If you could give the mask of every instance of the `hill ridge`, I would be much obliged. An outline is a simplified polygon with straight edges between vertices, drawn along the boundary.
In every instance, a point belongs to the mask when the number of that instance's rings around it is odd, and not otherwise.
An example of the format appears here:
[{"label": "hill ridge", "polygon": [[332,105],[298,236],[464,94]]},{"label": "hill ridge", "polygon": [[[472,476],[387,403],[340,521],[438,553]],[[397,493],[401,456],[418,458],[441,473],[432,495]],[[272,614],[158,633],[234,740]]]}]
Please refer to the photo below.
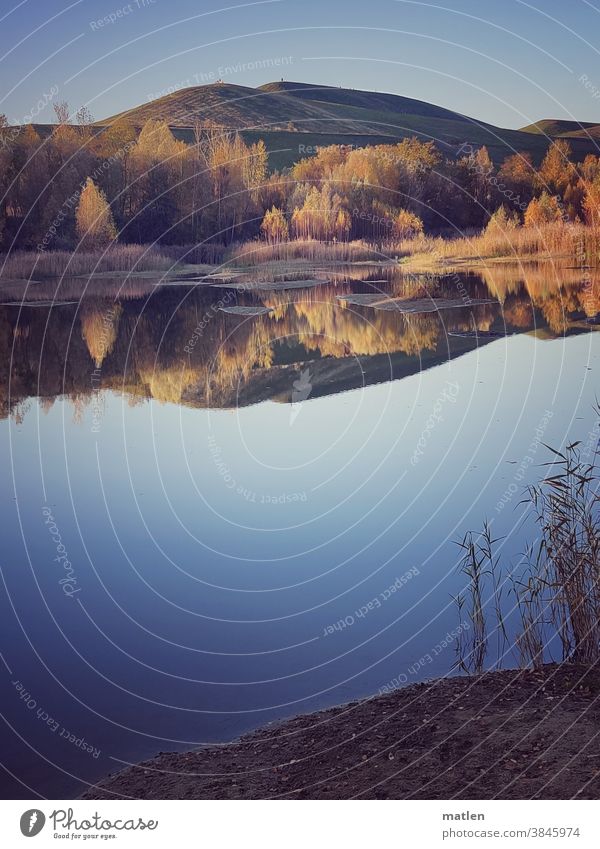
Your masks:
[{"label": "hill ridge", "polygon": [[[205,126],[209,123],[240,132],[250,144],[262,138],[267,146],[271,168],[283,168],[314,152],[319,145],[342,144],[361,146],[368,144],[393,144],[413,135],[422,141],[433,140],[447,156],[463,156],[465,143],[473,148],[485,145],[496,164],[514,152],[529,152],[537,165],[543,158],[552,136],[544,131],[542,121],[521,130],[503,129],[441,106],[399,94],[281,80],[253,87],[220,81],[184,87],[95,123],[99,131],[117,121],[125,121],[139,130],[149,119],[165,120],[176,136],[189,143],[193,142],[195,124]],[[597,149],[594,141],[595,125],[569,138],[576,160]]]}]

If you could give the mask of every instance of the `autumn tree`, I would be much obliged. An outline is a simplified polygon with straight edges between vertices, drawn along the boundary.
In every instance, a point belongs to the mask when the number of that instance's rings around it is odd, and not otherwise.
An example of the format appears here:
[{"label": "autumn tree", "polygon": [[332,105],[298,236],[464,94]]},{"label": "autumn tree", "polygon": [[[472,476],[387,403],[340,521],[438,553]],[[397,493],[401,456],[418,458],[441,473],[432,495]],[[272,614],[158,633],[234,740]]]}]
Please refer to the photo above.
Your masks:
[{"label": "autumn tree", "polygon": [[340,207],[337,212],[334,227],[335,238],[342,241],[347,241],[349,238],[351,230],[352,222],[350,214],[345,208]]},{"label": "autumn tree", "polygon": [[315,154],[301,159],[292,166],[291,175],[295,182],[310,182],[314,183],[332,177],[334,172],[341,166],[345,164],[349,150],[347,146],[340,145],[318,146]]},{"label": "autumn tree", "polygon": [[264,182],[267,175],[268,155],[264,141],[261,139],[256,144],[251,145],[242,164],[242,172],[244,184],[247,189],[251,190],[253,199],[257,197],[257,191]]},{"label": "autumn tree", "polygon": [[47,153],[42,144],[40,136],[31,124],[27,124],[19,133],[12,151],[14,170],[14,177],[8,189],[7,200],[15,220],[19,222],[19,243],[26,247],[33,247],[40,235],[44,209],[42,198],[48,177],[48,166]]},{"label": "autumn tree", "polygon": [[535,178],[536,174],[531,155],[526,152],[520,152],[509,156],[505,158],[498,172],[498,181],[500,189],[512,192],[511,203],[517,206],[522,203],[526,204],[532,199]]},{"label": "autumn tree", "polygon": [[544,191],[539,198],[534,198],[529,204],[524,214],[524,224],[528,227],[538,227],[557,222],[562,220],[562,212],[557,198]]},{"label": "autumn tree", "polygon": [[[320,189],[313,185],[308,191],[303,205],[299,208],[295,208],[292,215],[292,227],[295,237],[306,239],[330,240],[339,237],[343,238],[347,220],[344,216],[338,219],[338,214],[343,207],[340,195],[333,191],[331,186],[327,181]],[[341,227],[339,234],[337,227]]]},{"label": "autumn tree", "polygon": [[558,139],[550,145],[537,174],[537,183],[539,188],[546,191],[552,191],[561,196],[575,173],[573,164],[571,160],[571,148],[568,142],[563,139]]},{"label": "autumn tree", "polygon": [[125,238],[140,242],[166,241],[171,243],[177,239],[174,230],[180,219],[179,208],[184,172],[184,162],[189,152],[186,144],[176,140],[165,121],[149,119],[143,127],[129,157],[130,176],[129,195],[129,220]]},{"label": "autumn tree", "polygon": [[484,237],[489,247],[487,248],[497,253],[510,252],[515,252],[514,235],[520,224],[519,216],[516,212],[508,210],[503,204],[491,215],[484,231]]},{"label": "autumn tree", "polygon": [[485,230],[485,234],[497,237],[508,233],[515,230],[519,227],[519,217],[515,211],[508,211],[503,204],[491,215]]},{"label": "autumn tree", "polygon": [[77,111],[75,115],[76,132],[78,133],[82,145],[87,145],[93,137],[93,127],[94,119],[90,110],[85,106],[81,106]]},{"label": "autumn tree", "polygon": [[81,191],[88,177],[93,173],[95,165],[95,155],[83,142],[78,130],[71,124],[68,104],[63,102],[54,104],[58,122],[54,127],[49,138],[44,141],[45,174],[40,189],[39,205],[41,212],[38,237],[43,243],[45,248],[65,248],[72,247],[76,239],[76,229],[75,212]]},{"label": "autumn tree", "polygon": [[110,207],[103,192],[96,186],[92,179],[88,178],[80,197],[76,212],[76,223],[77,235],[86,249],[95,249],[105,247],[117,238],[117,234]]},{"label": "autumn tree", "polygon": [[76,122],[79,126],[86,127],[90,126],[94,123],[94,119],[92,114],[88,107],[83,105],[77,110],[76,115]]},{"label": "autumn tree", "polygon": [[277,243],[288,240],[289,235],[288,224],[282,211],[274,206],[271,209],[266,211],[261,225],[261,230],[266,239],[269,243]]},{"label": "autumn tree", "polygon": [[389,151],[390,156],[398,158],[398,166],[399,172],[397,189],[401,196],[396,201],[409,211],[420,217],[426,214],[433,200],[433,193],[437,185],[436,172],[442,158],[433,141],[423,142],[413,137],[403,140]]},{"label": "autumn tree", "polygon": [[6,190],[10,183],[13,163],[12,149],[12,134],[5,115],[0,113],[0,240],[6,223],[6,218],[8,199],[6,196]]},{"label": "autumn tree", "polygon": [[584,194],[583,207],[586,223],[595,228],[600,227],[600,173],[592,181],[584,183]]},{"label": "autumn tree", "polygon": [[412,239],[423,233],[423,222],[418,216],[405,209],[401,209],[396,216],[394,223],[394,233],[396,237],[402,240],[407,239]]},{"label": "autumn tree", "polygon": [[579,170],[582,180],[586,183],[592,183],[600,174],[600,157],[593,154],[588,154],[579,166]]},{"label": "autumn tree", "polygon": [[485,210],[489,210],[493,207],[493,203],[495,199],[495,183],[492,179],[494,175],[494,167],[488,151],[486,147],[483,146],[464,159],[468,171],[471,177],[471,191],[474,202]]},{"label": "autumn tree", "polygon": [[563,196],[564,207],[567,217],[572,221],[582,220],[583,215],[583,204],[585,196],[585,187],[582,179],[574,179],[565,188]]},{"label": "autumn tree", "polygon": [[104,128],[93,136],[89,148],[100,165],[94,169],[96,183],[104,192],[111,206],[118,228],[122,229],[127,222],[127,218],[131,215],[130,193],[129,189],[132,179],[130,160],[136,143],[137,134],[132,126],[125,121],[119,120]]}]

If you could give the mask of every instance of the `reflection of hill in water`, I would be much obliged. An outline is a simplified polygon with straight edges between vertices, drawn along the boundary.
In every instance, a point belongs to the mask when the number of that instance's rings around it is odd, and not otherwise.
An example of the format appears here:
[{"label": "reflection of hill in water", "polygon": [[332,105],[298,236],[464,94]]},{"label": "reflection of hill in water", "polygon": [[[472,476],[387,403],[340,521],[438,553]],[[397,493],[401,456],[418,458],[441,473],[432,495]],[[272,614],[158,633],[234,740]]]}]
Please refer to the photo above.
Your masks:
[{"label": "reflection of hill in water", "polygon": [[[157,288],[152,281],[137,281],[114,301],[121,284],[104,281],[107,297],[92,296],[57,308],[0,306],[0,339],[1,353],[0,402],[3,414],[21,415],[25,399],[38,396],[49,406],[58,395],[72,398],[77,413],[93,399],[96,390],[107,389],[125,393],[133,404],[148,399],[197,406],[227,407],[270,399],[289,401],[300,369],[310,363],[311,397],[412,374],[484,344],[501,334],[543,329],[546,337],[589,329],[584,319],[600,312],[600,285],[596,277],[582,280],[581,270],[532,264],[519,268],[498,264],[477,273],[450,273],[443,277],[403,276],[400,272],[363,267],[326,272],[327,282],[308,289],[242,292],[211,286]],[[341,303],[338,294],[379,292],[401,297],[464,298],[465,307],[410,315]],[[224,300],[229,305],[270,307],[271,312],[249,317],[221,312],[217,305]],[[495,297],[500,302],[469,306],[468,299]],[[49,294],[38,288],[34,296],[43,302]],[[473,329],[490,335],[478,338],[472,334]],[[67,300],[61,288],[60,300]]]}]

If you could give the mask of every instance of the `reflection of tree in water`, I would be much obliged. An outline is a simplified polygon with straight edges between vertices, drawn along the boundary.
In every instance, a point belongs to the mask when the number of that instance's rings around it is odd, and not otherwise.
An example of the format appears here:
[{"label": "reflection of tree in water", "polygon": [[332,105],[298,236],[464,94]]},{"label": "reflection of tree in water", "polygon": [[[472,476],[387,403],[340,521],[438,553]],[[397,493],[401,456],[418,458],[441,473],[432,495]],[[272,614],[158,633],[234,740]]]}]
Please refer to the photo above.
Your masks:
[{"label": "reflection of tree in water", "polygon": [[87,299],[82,302],[80,309],[80,318],[83,337],[91,357],[95,364],[96,368],[100,368],[107,354],[111,352],[117,337],[118,324],[122,311],[121,303],[103,303],[95,299]]},{"label": "reflection of tree in water", "polygon": [[[7,306],[0,308],[0,412],[23,418],[26,398],[39,397],[46,412],[57,396],[70,398],[76,419],[80,421],[97,388],[123,392],[132,404],[151,398],[163,403],[183,403],[195,406],[226,406],[236,402],[238,390],[245,387],[245,397],[251,401],[253,380],[309,360],[340,359],[359,356],[367,374],[371,357],[379,355],[414,358],[414,372],[422,367],[418,358],[426,352],[442,356],[453,343],[447,333],[496,329],[526,330],[544,324],[553,335],[564,334],[585,317],[597,314],[600,303],[600,286],[595,278],[583,282],[579,269],[555,270],[532,263],[525,268],[498,266],[475,275],[449,273],[439,278],[393,275],[385,282],[368,282],[374,270],[337,273],[335,281],[311,288],[237,294],[238,304],[265,304],[272,312],[248,318],[219,312],[215,305],[224,292],[213,289],[158,290],[149,298],[86,298],[78,305],[22,309]],[[480,304],[435,312],[406,314],[341,303],[336,296],[358,291],[380,291],[396,297],[458,298],[465,292],[472,298],[496,297],[500,304]],[[192,339],[191,354],[184,349]]]},{"label": "reflection of tree in water", "polygon": [[518,329],[528,329],[532,327],[534,322],[534,307],[530,301],[516,299],[511,295],[504,303],[503,308],[504,319],[508,325]]}]

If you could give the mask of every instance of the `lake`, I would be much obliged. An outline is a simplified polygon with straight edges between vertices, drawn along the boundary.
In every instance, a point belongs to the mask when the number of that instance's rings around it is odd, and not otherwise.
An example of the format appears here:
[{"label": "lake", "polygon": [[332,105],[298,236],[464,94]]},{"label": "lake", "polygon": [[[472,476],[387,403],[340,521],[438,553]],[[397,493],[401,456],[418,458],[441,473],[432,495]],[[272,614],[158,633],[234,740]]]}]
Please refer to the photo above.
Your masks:
[{"label": "lake", "polygon": [[0,306],[3,547],[1,608],[3,798],[76,797],[92,780],[156,753],[227,741],[267,722],[378,693],[380,689],[453,673],[458,615],[453,596],[462,588],[457,540],[489,518],[504,562],[515,564],[535,532],[520,502],[523,488],[541,478],[549,454],[543,443],[558,447],[578,438],[590,457],[599,443],[595,407],[600,352],[598,281],[570,267],[533,264],[456,271],[442,276],[406,274],[386,265],[321,268],[285,275],[251,273],[224,280],[95,279],[31,285],[22,304],[13,285],[6,288]]}]

